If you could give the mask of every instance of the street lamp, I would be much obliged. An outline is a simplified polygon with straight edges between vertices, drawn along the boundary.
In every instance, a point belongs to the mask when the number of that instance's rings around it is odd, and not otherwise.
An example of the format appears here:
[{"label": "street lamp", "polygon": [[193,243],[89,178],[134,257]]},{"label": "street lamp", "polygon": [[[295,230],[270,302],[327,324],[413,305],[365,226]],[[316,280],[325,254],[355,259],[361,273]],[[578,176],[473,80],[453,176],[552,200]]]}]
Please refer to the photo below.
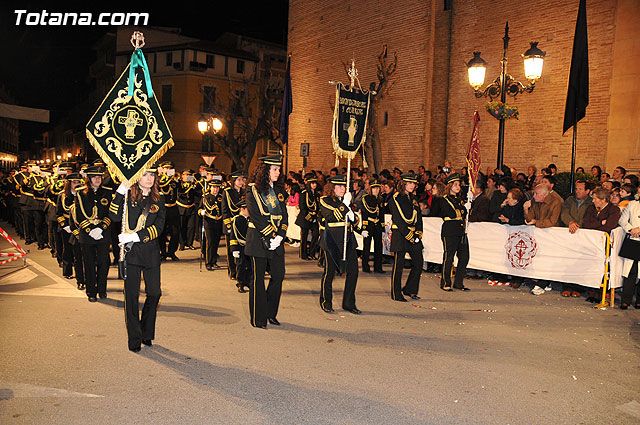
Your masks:
[{"label": "street lamp", "polygon": [[209,116],[208,118],[202,115],[198,121],[198,129],[203,136],[203,152],[204,150],[206,140],[207,153],[212,152],[211,145],[213,139],[213,135],[222,129],[223,125],[222,121],[215,117]]},{"label": "street lamp", "polygon": [[[537,47],[538,42],[530,42],[531,47],[522,55],[524,63],[525,72],[525,76],[530,83],[526,86],[522,83],[513,79],[511,75],[507,74],[507,54],[508,44],[510,39],[508,33],[508,21],[505,26],[505,34],[503,38],[503,57],[501,61],[501,73],[494,81],[483,88],[487,62],[480,57],[480,52],[474,52],[474,57],[467,63],[469,83],[473,88],[477,98],[488,97],[492,100],[499,96],[502,103],[506,101],[507,94],[515,99],[518,94],[527,93],[531,93],[535,87],[535,83],[541,76],[544,59],[546,53]],[[497,157],[497,168],[502,168],[503,162],[504,136],[504,131],[505,119],[500,116],[499,121],[498,150]]]}]

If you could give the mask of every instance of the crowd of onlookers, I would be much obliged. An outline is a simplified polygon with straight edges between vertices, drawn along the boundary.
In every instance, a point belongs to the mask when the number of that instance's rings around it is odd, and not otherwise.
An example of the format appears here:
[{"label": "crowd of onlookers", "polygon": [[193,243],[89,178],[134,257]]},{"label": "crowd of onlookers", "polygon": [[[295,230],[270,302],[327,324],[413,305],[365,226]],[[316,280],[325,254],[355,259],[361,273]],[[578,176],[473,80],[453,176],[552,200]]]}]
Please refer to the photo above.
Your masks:
[{"label": "crowd of onlookers", "polygon": [[[448,160],[434,172],[427,170],[422,165],[416,170],[383,170],[378,174],[370,174],[364,168],[352,168],[351,173],[351,189],[356,209],[364,194],[370,193],[369,181],[376,179],[380,182],[383,209],[395,192],[397,183],[403,173],[414,173],[419,176],[416,197],[423,215],[428,218],[434,199],[444,195],[444,181],[448,175],[458,172],[463,182],[462,197],[470,201],[469,222],[493,222],[509,225],[531,225],[539,228],[566,227],[571,234],[582,228],[610,232],[619,225],[623,226],[626,232],[637,237],[637,225],[632,221],[640,218],[624,212],[632,202],[639,203],[640,191],[638,176],[627,172],[623,167],[616,167],[611,174],[602,171],[600,166],[593,166],[587,174],[582,166],[575,169],[575,182],[572,189],[567,176],[560,176],[554,163],[539,171],[532,165],[524,172],[505,166],[479,173],[473,189],[469,188],[469,176],[467,166],[456,171]],[[285,187],[289,194],[288,205],[297,206],[305,183],[300,173],[288,172]],[[586,290],[577,285],[558,282],[562,287],[562,295],[578,297],[585,293],[589,302],[598,302],[601,298],[600,290]],[[471,270],[470,276],[487,278],[490,284],[508,284],[517,289],[524,279]],[[347,173],[347,168],[333,168],[326,177],[321,171],[312,171],[322,188],[327,177]],[[551,282],[537,281],[530,281],[533,295],[540,295],[551,289]],[[565,181],[564,194],[558,191],[559,176]],[[428,265],[430,271],[438,271],[438,265]],[[640,307],[639,300],[635,304]]]}]

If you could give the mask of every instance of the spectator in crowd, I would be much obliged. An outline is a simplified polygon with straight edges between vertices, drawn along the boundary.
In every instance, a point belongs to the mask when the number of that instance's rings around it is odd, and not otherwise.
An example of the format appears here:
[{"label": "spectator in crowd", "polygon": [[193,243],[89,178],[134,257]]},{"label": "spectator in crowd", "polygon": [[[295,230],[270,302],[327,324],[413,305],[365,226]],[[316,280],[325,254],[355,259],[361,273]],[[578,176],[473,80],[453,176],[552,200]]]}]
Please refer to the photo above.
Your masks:
[{"label": "spectator in crowd", "polygon": [[357,179],[353,181],[353,198],[352,207],[356,212],[361,210],[362,206],[362,199],[366,194],[362,180]]},{"label": "spectator in crowd", "polygon": [[504,202],[507,196],[508,191],[513,187],[513,182],[511,178],[507,177],[504,177],[499,180],[497,187],[498,190],[494,191],[490,201],[489,211],[490,215],[490,221],[497,222],[503,202]]},{"label": "spectator in crowd", "polygon": [[578,173],[584,174],[585,172],[584,168],[582,167],[577,167],[575,172]]},{"label": "spectator in crowd", "polygon": [[575,233],[578,229],[582,227],[584,217],[587,210],[593,203],[590,196],[592,188],[591,183],[584,180],[578,180],[575,184],[575,188],[574,195],[569,196],[563,203],[561,214],[561,219],[563,224],[568,227],[571,234]]},{"label": "spectator in crowd", "polygon": [[593,229],[607,232],[611,232],[617,226],[621,214],[620,209],[609,201],[610,197],[609,191],[603,188],[598,188],[593,191],[593,203],[586,211],[583,222],[583,227],[586,229]]},{"label": "spectator in crowd", "polygon": [[624,176],[622,183],[625,184],[630,184],[637,188],[639,187],[640,182],[637,176],[633,174],[629,174]]},{"label": "spectator in crowd", "polygon": [[393,173],[392,176],[393,180],[397,181],[400,180],[400,176],[402,175],[402,170],[401,170],[397,167],[393,169]]},{"label": "spectator in crowd", "polygon": [[524,173],[520,172],[521,173],[517,173],[516,178],[516,185],[521,188],[526,190],[527,185],[528,181],[527,182],[527,177]]},{"label": "spectator in crowd", "polygon": [[614,186],[613,187],[613,182],[609,180],[608,180],[601,182],[601,186],[606,189],[610,191],[612,190]]},{"label": "spectator in crowd", "polygon": [[617,182],[622,183],[622,181],[626,174],[626,170],[623,166],[619,166],[614,169],[613,174],[613,180]]},{"label": "spectator in crowd", "polygon": [[620,188],[614,186],[614,187],[610,192],[609,202],[613,205],[617,207],[618,207],[619,204],[621,200],[620,193]]},{"label": "spectator in crowd", "polygon": [[484,191],[485,185],[483,179],[478,179],[475,188],[472,193],[474,198],[471,204],[471,209],[469,215],[469,222],[483,222],[490,221],[490,211],[489,213],[490,199],[485,195]]},{"label": "spectator in crowd", "polygon": [[338,168],[335,167],[330,170],[329,177],[336,177],[334,176],[338,175]]},{"label": "spectator in crowd", "polygon": [[560,216],[562,208],[562,201],[551,195],[547,185],[541,184],[534,188],[533,200],[526,201],[523,206],[525,217],[525,223],[528,225],[534,225],[539,228],[557,227],[560,222]]},{"label": "spectator in crowd", "polygon": [[395,184],[393,180],[387,180],[382,186],[382,200],[380,208],[383,215],[391,213],[389,207],[389,203],[392,198],[394,194]]},{"label": "spectator in crowd", "polygon": [[[633,294],[635,291],[635,302],[634,307],[640,310],[640,285],[638,285],[638,260],[634,260],[625,258],[623,262],[623,290],[621,300],[620,309],[626,310],[632,302],[633,298]],[[623,229],[633,240],[640,241],[640,201],[635,200],[630,202],[628,206],[622,211],[619,224]]]},{"label": "spectator in crowd", "polygon": [[527,170],[527,183],[528,189],[533,188],[534,186],[535,179],[537,174],[537,169],[534,165],[530,165]]},{"label": "spectator in crowd", "polygon": [[380,173],[380,179],[383,183],[387,181],[392,180],[391,174],[388,169],[383,169]]},{"label": "spectator in crowd", "polygon": [[626,183],[621,186],[620,191],[620,201],[618,205],[620,209],[628,207],[629,202],[635,200],[635,195],[637,191],[636,187],[629,183]]},{"label": "spectator in crowd", "polygon": [[[583,223],[586,212],[593,204],[590,196],[592,188],[591,183],[584,180],[578,180],[575,185],[574,195],[569,196],[564,202],[562,207],[561,218],[562,223],[569,228],[569,232],[572,234],[576,233],[578,229],[583,227]],[[578,297],[581,295],[580,286],[575,284],[563,283],[563,289],[562,296],[567,297],[571,296]]]},{"label": "spectator in crowd", "polygon": [[602,182],[609,181],[611,178],[609,173],[603,172],[602,172],[600,177],[600,181]]},{"label": "spectator in crowd", "polygon": [[557,199],[560,203],[564,202],[563,198],[555,191],[556,180],[554,176],[552,175],[547,175],[542,177],[542,184],[545,184],[549,190],[549,195]]},{"label": "spectator in crowd", "polygon": [[553,176],[555,176],[556,175],[558,170],[557,171],[557,166],[553,163],[552,163],[546,168],[549,170],[549,174]]},{"label": "spectator in crowd", "polygon": [[511,188],[509,191],[505,200],[502,204],[500,214],[498,217],[498,222],[503,224],[516,225],[521,225],[525,224],[523,204],[524,206],[525,196],[522,190],[518,188]]},{"label": "spectator in crowd", "polygon": [[600,181],[602,172],[601,167],[594,165],[591,169],[591,175],[599,181]]}]

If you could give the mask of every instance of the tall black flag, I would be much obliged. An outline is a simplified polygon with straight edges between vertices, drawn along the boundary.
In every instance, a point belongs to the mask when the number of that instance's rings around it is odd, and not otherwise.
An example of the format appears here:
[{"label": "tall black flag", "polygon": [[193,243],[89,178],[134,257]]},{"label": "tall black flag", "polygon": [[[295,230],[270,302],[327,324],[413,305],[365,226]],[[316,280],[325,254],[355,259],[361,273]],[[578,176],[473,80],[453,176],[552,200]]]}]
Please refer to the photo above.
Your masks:
[{"label": "tall black flag", "polygon": [[588,60],[587,31],[586,0],[580,0],[579,8],[575,32],[568,88],[563,127],[563,134],[580,120],[585,117],[586,109],[589,102],[589,81]]},{"label": "tall black flag", "polygon": [[284,86],[284,91],[282,105],[282,110],[280,122],[279,135],[283,145],[288,143],[289,116],[293,109],[292,95],[291,84],[290,63],[290,59],[289,57],[287,64]]}]

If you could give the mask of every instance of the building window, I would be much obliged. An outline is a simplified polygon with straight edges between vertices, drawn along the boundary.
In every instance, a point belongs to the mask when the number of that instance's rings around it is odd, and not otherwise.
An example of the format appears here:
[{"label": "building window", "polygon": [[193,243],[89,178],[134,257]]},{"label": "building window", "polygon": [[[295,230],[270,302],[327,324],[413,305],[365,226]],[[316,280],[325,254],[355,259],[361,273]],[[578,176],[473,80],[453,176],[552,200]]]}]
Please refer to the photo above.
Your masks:
[{"label": "building window", "polygon": [[170,85],[162,85],[162,103],[161,107],[164,112],[171,112],[172,110],[172,86]]},{"label": "building window", "polygon": [[204,86],[203,89],[203,108],[202,112],[210,114],[214,113],[215,102],[216,92],[216,87]]},{"label": "building window", "polygon": [[243,91],[236,90],[235,93],[235,104],[233,107],[234,114],[241,117],[244,116],[245,100],[245,92]]},{"label": "building window", "polygon": [[388,124],[388,113],[389,112],[385,111],[384,116],[384,126],[387,126]]},{"label": "building window", "polygon": [[452,4],[453,0],[444,0],[444,11],[450,11],[452,8]]},{"label": "building window", "polygon": [[172,52],[168,52],[167,54],[166,52],[166,66],[172,66],[173,61],[172,56]]},{"label": "building window", "polygon": [[213,55],[207,54],[206,57],[206,64],[208,68],[215,68],[215,56]]},{"label": "building window", "polygon": [[237,60],[237,68],[236,72],[240,74],[244,74],[245,70],[245,61],[243,60]]}]

